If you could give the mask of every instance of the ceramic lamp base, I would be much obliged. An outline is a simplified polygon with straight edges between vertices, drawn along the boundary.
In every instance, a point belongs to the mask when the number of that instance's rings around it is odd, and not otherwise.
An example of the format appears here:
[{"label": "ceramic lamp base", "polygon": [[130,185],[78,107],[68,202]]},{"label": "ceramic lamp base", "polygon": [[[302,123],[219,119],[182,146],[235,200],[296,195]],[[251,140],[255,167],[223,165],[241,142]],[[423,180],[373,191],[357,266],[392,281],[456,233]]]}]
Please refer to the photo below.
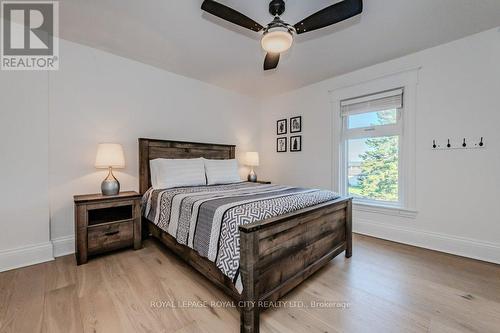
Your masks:
[{"label": "ceramic lamp base", "polygon": [[257,176],[253,169],[252,169],[249,174],[247,179],[248,179],[249,182],[256,182],[257,180]]},{"label": "ceramic lamp base", "polygon": [[101,190],[103,195],[105,196],[118,195],[120,191],[120,185],[119,181],[115,178],[112,172],[112,168],[109,168],[109,172],[107,177],[103,181],[101,184]]}]

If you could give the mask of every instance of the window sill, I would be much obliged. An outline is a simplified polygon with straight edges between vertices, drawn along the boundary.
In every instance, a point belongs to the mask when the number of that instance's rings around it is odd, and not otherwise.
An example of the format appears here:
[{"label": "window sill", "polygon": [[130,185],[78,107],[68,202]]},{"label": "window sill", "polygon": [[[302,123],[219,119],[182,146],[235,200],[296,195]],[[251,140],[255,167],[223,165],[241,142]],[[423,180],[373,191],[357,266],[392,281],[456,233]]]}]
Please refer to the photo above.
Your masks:
[{"label": "window sill", "polygon": [[372,204],[356,202],[354,198],[353,205],[353,209],[359,211],[373,213],[388,215],[392,216],[396,216],[415,219],[418,213],[417,211],[407,209],[398,207],[394,207],[383,205]]}]

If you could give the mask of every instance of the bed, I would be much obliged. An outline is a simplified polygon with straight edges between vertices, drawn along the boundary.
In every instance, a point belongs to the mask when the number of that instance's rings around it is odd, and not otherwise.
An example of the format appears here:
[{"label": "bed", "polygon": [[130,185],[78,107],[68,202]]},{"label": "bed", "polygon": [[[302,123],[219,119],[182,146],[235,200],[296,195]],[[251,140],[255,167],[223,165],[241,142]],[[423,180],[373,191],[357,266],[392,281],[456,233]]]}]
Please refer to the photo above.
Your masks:
[{"label": "bed", "polygon": [[227,145],[146,139],[139,139],[140,192],[144,195],[143,204],[143,229],[205,276],[237,302],[241,315],[241,332],[259,332],[259,313],[269,301],[276,301],[343,251],[348,259],[352,254],[352,198],[334,196],[331,192],[274,185],[262,185],[245,182],[241,183],[191,188],[152,191],[149,161],[158,158],[186,158],[231,159],[235,158],[235,145]]}]

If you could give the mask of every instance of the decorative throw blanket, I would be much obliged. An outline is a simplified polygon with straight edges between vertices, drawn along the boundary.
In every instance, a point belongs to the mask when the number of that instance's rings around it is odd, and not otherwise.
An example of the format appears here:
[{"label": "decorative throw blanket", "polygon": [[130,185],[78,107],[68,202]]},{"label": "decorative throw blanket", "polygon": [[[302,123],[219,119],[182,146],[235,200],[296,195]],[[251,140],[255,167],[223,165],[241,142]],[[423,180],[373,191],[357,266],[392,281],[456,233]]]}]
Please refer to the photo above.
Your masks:
[{"label": "decorative throw blanket", "polygon": [[240,244],[238,226],[277,216],[335,199],[340,196],[332,192],[321,190],[290,187],[278,185],[264,185],[253,183],[244,182],[234,184],[210,186],[185,187],[163,190],[155,190],[151,189],[144,194],[143,201],[143,215],[159,227],[174,237],[181,244],[189,246],[202,256],[214,262],[220,270],[234,282],[238,291],[242,292],[242,287],[239,272]]}]

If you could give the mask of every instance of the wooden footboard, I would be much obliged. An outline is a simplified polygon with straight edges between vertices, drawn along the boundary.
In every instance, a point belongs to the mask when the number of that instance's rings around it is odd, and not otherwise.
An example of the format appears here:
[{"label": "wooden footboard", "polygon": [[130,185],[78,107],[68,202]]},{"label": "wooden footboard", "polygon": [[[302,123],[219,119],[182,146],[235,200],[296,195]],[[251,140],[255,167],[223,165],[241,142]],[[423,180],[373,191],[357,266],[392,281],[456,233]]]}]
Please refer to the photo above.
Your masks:
[{"label": "wooden footboard", "polygon": [[[150,222],[149,229],[152,234],[197,270],[211,280],[240,304],[242,332],[259,332],[259,312],[262,308],[261,301],[276,301],[344,250],[347,258],[352,255],[352,202],[350,198],[341,198],[288,214],[242,226],[240,226],[240,268],[243,286],[243,295],[240,296],[229,279],[222,274],[215,264],[202,257],[193,250],[176,242],[174,238]],[[151,186],[150,161],[157,158],[190,158],[235,159],[235,145],[227,145],[173,141],[169,140],[139,139],[140,193],[144,194]]]},{"label": "wooden footboard", "polygon": [[266,301],[276,301],[300,283],[343,251],[346,251],[346,257],[350,257],[352,253],[352,200],[348,198],[342,198],[289,214],[245,225],[240,226],[240,266],[243,288],[241,315],[241,332],[259,332],[259,314]]}]

